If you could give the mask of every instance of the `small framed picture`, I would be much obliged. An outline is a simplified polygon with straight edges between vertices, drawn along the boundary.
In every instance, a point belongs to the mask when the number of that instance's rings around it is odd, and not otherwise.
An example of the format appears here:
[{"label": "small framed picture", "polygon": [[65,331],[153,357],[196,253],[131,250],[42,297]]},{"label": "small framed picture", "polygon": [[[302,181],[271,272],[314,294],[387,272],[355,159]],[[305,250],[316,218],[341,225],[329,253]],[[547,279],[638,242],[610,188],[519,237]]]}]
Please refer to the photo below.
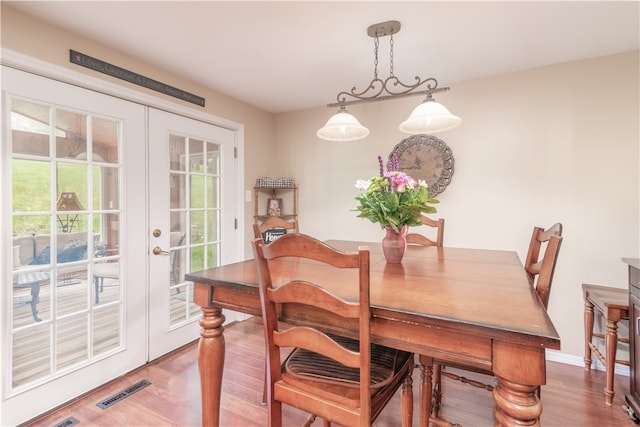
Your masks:
[{"label": "small framed picture", "polygon": [[277,198],[273,199],[269,199],[268,202],[268,211],[267,211],[269,216],[274,216],[278,217],[281,216],[282,203],[282,199],[280,198]]}]

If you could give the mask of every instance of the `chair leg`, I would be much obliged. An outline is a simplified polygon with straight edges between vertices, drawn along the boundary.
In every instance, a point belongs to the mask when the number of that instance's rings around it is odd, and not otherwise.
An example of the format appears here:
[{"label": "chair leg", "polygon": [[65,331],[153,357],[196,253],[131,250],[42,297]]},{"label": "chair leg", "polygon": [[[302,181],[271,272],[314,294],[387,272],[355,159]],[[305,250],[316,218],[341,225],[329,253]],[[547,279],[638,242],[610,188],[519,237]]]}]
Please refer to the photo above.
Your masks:
[{"label": "chair leg", "polygon": [[402,427],[412,427],[413,423],[413,387],[412,368],[408,374],[405,378],[402,385],[401,394],[401,409],[402,419],[401,423]]},{"label": "chair leg", "polygon": [[616,359],[618,336],[617,337],[618,323],[616,320],[607,320],[607,331],[605,339],[606,363],[606,386],[604,391],[605,395],[605,401],[606,405],[612,405],[613,399],[615,394],[614,389],[614,375]]},{"label": "chair leg", "polygon": [[593,338],[594,316],[594,305],[589,300],[585,300],[584,322],[585,334],[585,354],[584,358],[585,368],[586,371],[590,371],[592,363],[592,354],[590,346]]},{"label": "chair leg", "polygon": [[436,363],[433,366],[433,391],[431,413],[434,418],[438,418],[443,395],[442,392],[442,365]]}]

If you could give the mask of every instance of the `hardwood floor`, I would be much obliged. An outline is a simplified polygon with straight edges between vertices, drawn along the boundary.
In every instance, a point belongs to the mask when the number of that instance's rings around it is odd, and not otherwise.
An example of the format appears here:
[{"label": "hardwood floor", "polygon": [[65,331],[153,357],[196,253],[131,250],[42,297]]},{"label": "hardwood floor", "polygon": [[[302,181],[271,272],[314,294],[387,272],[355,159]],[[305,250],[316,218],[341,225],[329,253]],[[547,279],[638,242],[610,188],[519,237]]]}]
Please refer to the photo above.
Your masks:
[{"label": "hardwood floor", "polygon": [[[23,426],[56,426],[72,416],[80,426],[199,426],[201,408],[197,359],[197,343],[192,343],[161,359],[110,383],[55,411],[35,419]],[[594,370],[589,373],[580,367],[547,362],[547,385],[542,388],[543,412],[541,422],[544,426],[618,427],[635,425],[623,411],[624,395],[629,389],[628,377],[617,376],[615,380],[616,395],[612,406],[605,405],[602,391],[605,379],[604,372]],[[266,426],[266,407],[261,403],[263,378],[263,336],[262,323],[249,319],[226,328],[226,368],[224,376],[221,415],[221,425],[233,427]],[[442,387],[446,387],[440,416],[465,426],[493,426],[493,405],[491,393],[446,379]],[[98,408],[97,403],[144,379],[151,384],[105,410]],[[398,395],[376,420],[376,427],[399,426],[400,403]],[[306,418],[306,413],[284,406],[284,426],[300,426]],[[414,372],[414,425],[418,424],[418,391],[419,371]],[[312,425],[319,426],[323,423],[318,420]]]}]

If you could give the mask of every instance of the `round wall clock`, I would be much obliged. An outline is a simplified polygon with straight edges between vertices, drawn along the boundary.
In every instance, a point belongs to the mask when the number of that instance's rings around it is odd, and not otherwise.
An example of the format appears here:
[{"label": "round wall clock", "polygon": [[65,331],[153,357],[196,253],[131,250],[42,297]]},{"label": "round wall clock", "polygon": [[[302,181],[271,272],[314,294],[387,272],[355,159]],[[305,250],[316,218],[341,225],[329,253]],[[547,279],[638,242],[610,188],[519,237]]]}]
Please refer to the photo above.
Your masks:
[{"label": "round wall clock", "polygon": [[399,170],[406,173],[414,179],[421,179],[427,182],[430,194],[433,197],[444,191],[451,180],[454,170],[454,160],[451,149],[447,146],[445,142],[432,135],[413,135],[403,140],[395,146],[389,156],[390,161],[395,153],[397,157]]}]

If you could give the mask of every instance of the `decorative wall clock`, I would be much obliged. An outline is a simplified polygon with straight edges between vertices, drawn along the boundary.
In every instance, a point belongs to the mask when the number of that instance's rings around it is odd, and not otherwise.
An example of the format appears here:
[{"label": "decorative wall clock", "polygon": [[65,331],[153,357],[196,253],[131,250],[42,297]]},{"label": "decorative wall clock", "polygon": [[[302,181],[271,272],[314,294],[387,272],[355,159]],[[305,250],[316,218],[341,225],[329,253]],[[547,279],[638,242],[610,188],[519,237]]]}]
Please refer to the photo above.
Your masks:
[{"label": "decorative wall clock", "polygon": [[404,139],[394,147],[389,157],[390,161],[394,153],[398,160],[399,170],[406,173],[414,179],[421,179],[426,181],[431,195],[433,197],[444,191],[451,180],[454,170],[454,160],[451,149],[447,146],[445,142],[432,135],[413,135]]}]

